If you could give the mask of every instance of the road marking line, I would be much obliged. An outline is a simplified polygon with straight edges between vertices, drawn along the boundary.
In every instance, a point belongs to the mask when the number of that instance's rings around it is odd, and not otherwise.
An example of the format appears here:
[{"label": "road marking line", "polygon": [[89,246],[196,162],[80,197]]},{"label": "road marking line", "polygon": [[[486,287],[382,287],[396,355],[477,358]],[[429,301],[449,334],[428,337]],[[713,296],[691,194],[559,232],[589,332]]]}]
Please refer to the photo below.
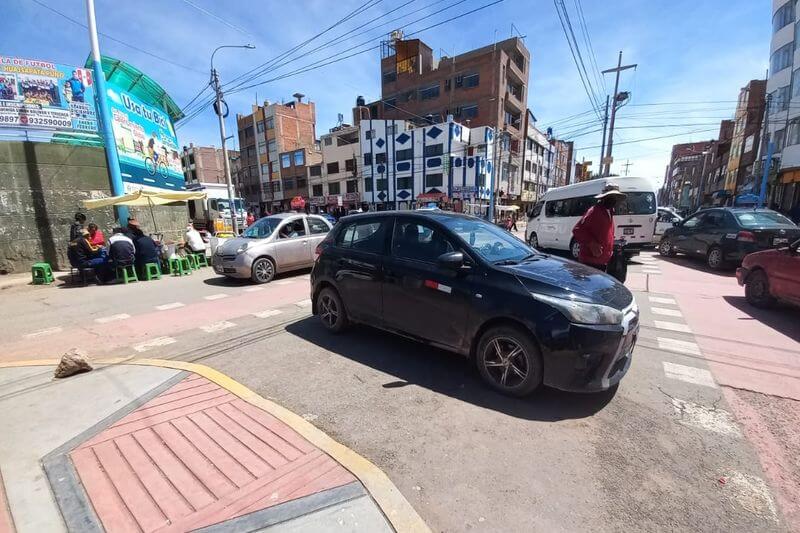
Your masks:
[{"label": "road marking line", "polygon": [[677,310],[657,307],[651,307],[651,311],[655,314],[664,315],[662,316],[682,317],[681,312]]},{"label": "road marking line", "polygon": [[209,300],[217,300],[225,298],[226,298],[230,295],[223,293],[217,293],[219,294],[208,295],[210,296],[205,296],[204,299]]},{"label": "road marking line", "polygon": [[169,337],[159,337],[149,341],[133,346],[133,349],[138,352],[144,352],[152,348],[156,347],[169,345],[175,343],[176,339]]},{"label": "road marking line", "polygon": [[64,330],[62,327],[56,326],[57,327],[52,327],[40,330],[35,332],[29,333],[24,335],[25,338],[32,338],[49,335],[58,333]]},{"label": "road marking line", "polygon": [[275,309],[270,309],[268,310],[262,311],[260,312],[252,313],[252,317],[253,316],[257,318],[266,318],[282,314],[282,311]]},{"label": "road marking line", "polygon": [[279,280],[272,282],[276,285],[286,285],[294,283],[294,280],[292,279],[282,279],[284,280]]},{"label": "road marking line", "polygon": [[675,351],[691,355],[701,355],[699,347],[695,342],[690,342],[669,338],[657,337],[658,344],[660,349]]},{"label": "road marking line", "polygon": [[259,286],[255,286],[257,287],[251,287],[244,289],[244,292],[255,292],[264,290],[264,288]]},{"label": "road marking line", "polygon": [[662,362],[665,374],[667,378],[679,380],[693,384],[706,386],[712,388],[719,388],[708,370],[667,362]]},{"label": "road marking line", "polygon": [[101,324],[130,318],[129,314],[122,313],[120,314],[113,315],[105,317],[97,318],[94,321]]},{"label": "road marking line", "polygon": [[207,333],[212,333],[224,330],[230,328],[235,327],[237,324],[227,321],[218,322],[203,326],[199,328]]},{"label": "road marking line", "polygon": [[306,299],[295,303],[296,307],[304,308],[308,307],[312,305],[312,301],[310,299]]},{"label": "road marking line", "polygon": [[180,302],[175,302],[173,303],[165,304],[157,306],[155,308],[162,311],[165,310],[169,310],[183,307],[186,305]]},{"label": "road marking line", "polygon": [[642,272],[648,274],[652,274],[657,275],[661,274],[661,271],[657,269],[651,269],[646,268],[642,269]]},{"label": "road marking line", "polygon": [[689,326],[684,324],[676,323],[672,322],[655,320],[654,323],[656,328],[661,329],[672,331],[687,333],[691,333],[692,332]]},{"label": "road marking line", "polygon": [[672,298],[659,297],[653,296],[649,296],[649,299],[651,303],[669,304],[676,305],[677,305],[677,301]]},{"label": "road marking line", "polygon": [[741,431],[736,423],[734,418],[728,411],[721,409],[711,408],[674,398],[673,397],[672,401],[675,412],[679,419],[680,424],[734,437],[742,437]]}]

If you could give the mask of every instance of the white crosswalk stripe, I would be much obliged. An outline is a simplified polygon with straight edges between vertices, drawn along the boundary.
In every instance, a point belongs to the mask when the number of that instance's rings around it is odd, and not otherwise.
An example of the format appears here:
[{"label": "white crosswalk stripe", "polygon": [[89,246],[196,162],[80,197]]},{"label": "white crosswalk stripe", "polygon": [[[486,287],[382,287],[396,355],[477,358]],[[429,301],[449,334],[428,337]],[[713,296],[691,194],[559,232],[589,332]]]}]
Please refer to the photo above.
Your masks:
[{"label": "white crosswalk stripe", "polygon": [[264,289],[265,288],[258,286],[256,286],[254,287],[245,288],[244,291],[245,292],[254,292],[263,291]]},{"label": "white crosswalk stripe", "polygon": [[252,316],[259,318],[267,318],[278,315],[282,314],[282,311],[275,309],[269,309],[260,312],[252,313]]},{"label": "white crosswalk stripe", "polygon": [[662,316],[683,317],[680,311],[672,309],[656,307],[651,307],[651,311],[655,314],[664,315]]},{"label": "white crosswalk stripe", "polygon": [[155,307],[156,309],[161,311],[174,309],[183,307],[186,305],[180,302],[174,302],[172,303],[160,305]]},{"label": "white crosswalk stripe", "polygon": [[204,297],[204,299],[212,301],[215,300],[223,299],[228,297],[230,295],[223,293],[219,293],[217,294],[209,295]]},{"label": "white crosswalk stripe", "polygon": [[236,324],[228,321],[222,321],[214,323],[199,327],[199,328],[207,333],[212,333],[220,331],[231,328],[236,326]]},{"label": "white crosswalk stripe", "polygon": [[310,299],[306,299],[295,303],[296,307],[305,308],[309,307],[312,305],[312,301]]},{"label": "white crosswalk stripe", "polygon": [[701,355],[699,346],[694,342],[683,341],[669,338],[657,337],[657,341],[660,349],[673,351],[691,355]]},{"label": "white crosswalk stripe", "polygon": [[693,384],[705,386],[712,388],[719,388],[708,370],[667,362],[662,362],[666,377],[682,381]]},{"label": "white crosswalk stripe", "polygon": [[133,349],[138,352],[144,352],[156,347],[169,345],[175,343],[176,339],[169,337],[159,337],[149,341],[133,346]]},{"label": "white crosswalk stripe", "polygon": [[678,422],[684,425],[709,431],[724,435],[735,437],[741,437],[741,431],[736,423],[734,418],[728,411],[717,408],[711,408],[675,398],[672,401],[675,412],[678,418]]},{"label": "white crosswalk stripe", "polygon": [[651,303],[668,304],[677,305],[677,301],[672,298],[649,296],[649,300]]},{"label": "white crosswalk stripe", "polygon": [[672,322],[655,320],[654,323],[656,328],[666,330],[685,333],[691,333],[691,329],[688,325]]},{"label": "white crosswalk stripe", "polygon": [[129,314],[121,313],[122,314],[117,314],[105,317],[95,318],[95,322],[102,324],[111,322],[121,320],[127,319],[131,317]]},{"label": "white crosswalk stripe", "polygon": [[52,327],[44,329],[30,333],[24,335],[25,338],[33,338],[55,334],[63,331],[63,327],[57,326],[56,327]]}]

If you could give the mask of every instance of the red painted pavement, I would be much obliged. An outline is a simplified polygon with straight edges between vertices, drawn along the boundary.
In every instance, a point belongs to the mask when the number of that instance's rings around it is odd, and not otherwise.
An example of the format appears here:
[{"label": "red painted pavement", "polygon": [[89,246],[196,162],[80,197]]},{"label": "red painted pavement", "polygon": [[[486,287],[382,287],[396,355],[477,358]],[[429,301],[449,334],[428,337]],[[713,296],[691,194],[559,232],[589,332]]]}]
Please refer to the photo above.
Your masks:
[{"label": "red painted pavement", "polygon": [[0,533],[13,533],[15,529],[13,521],[5,492],[5,487],[3,481],[2,475],[0,475]]},{"label": "red painted pavement", "polygon": [[355,481],[353,475],[280,421],[200,376],[192,376],[161,394],[78,447],[70,455],[99,519],[107,531],[186,531],[203,527]]}]

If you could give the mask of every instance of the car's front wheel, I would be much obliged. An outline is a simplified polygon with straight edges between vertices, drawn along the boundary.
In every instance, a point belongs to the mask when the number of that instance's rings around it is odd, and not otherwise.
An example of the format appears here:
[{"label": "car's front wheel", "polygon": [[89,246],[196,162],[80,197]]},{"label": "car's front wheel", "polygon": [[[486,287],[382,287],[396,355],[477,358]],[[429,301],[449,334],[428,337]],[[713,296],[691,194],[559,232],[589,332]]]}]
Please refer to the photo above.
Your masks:
[{"label": "car's front wheel", "polygon": [[577,260],[579,259],[580,249],[580,245],[577,241],[573,240],[570,245],[570,249],[573,259]]},{"label": "car's front wheel", "polygon": [[252,264],[251,271],[251,278],[253,282],[262,284],[270,282],[274,278],[275,272],[275,264],[268,258],[259,258]]},{"label": "car's front wheel", "polygon": [[710,249],[707,255],[707,265],[710,269],[715,270],[721,270],[725,265],[723,253],[720,248],[715,246]]},{"label": "car's front wheel", "polygon": [[671,242],[668,238],[663,238],[660,243],[658,249],[660,255],[666,257],[675,257],[676,253],[673,246]]},{"label": "car's front wheel", "polygon": [[532,232],[529,237],[528,240],[528,244],[533,248],[537,248],[539,247],[538,238],[537,234],[534,232]]},{"label": "car's front wheel", "polygon": [[329,331],[334,333],[338,333],[345,329],[349,323],[346,311],[339,295],[332,287],[327,287],[318,292],[316,304],[317,314],[324,327]]},{"label": "car's front wheel", "polygon": [[476,352],[476,363],[480,374],[484,381],[493,388],[504,394],[519,397],[526,396],[538,388],[542,382],[543,375],[541,354],[532,336],[519,328],[511,326],[499,326],[488,329],[482,336],[478,344]]},{"label": "car's front wheel", "polygon": [[774,305],[775,300],[770,293],[768,275],[762,270],[756,270],[747,277],[745,284],[745,295],[748,302],[755,307],[766,308]]}]

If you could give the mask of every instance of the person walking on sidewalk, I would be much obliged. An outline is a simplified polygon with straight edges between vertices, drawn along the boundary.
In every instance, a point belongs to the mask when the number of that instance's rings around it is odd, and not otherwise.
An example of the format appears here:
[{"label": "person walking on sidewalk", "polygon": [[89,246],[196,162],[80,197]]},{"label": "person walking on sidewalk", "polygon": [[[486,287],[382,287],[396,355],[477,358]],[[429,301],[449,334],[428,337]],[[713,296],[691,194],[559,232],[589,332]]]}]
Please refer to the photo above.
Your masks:
[{"label": "person walking on sidewalk", "polygon": [[573,237],[579,245],[579,262],[594,267],[605,272],[613,254],[615,225],[613,221],[614,207],[627,196],[620,191],[618,186],[611,184],[607,184],[599,195],[595,196],[598,202],[586,212],[573,229]]}]

